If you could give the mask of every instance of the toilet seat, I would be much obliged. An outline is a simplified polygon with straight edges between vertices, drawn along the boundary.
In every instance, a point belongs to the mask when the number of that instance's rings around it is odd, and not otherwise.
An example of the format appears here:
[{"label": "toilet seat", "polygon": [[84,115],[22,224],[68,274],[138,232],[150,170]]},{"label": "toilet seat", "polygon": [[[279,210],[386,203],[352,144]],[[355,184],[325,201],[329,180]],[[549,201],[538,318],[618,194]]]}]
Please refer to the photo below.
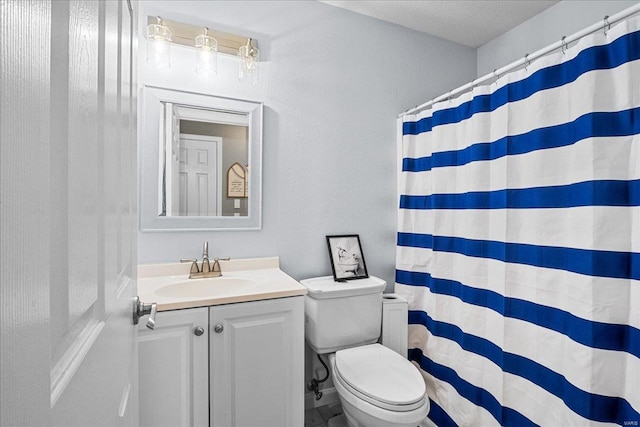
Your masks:
[{"label": "toilet seat", "polygon": [[392,350],[379,344],[372,344],[364,346],[341,350],[335,353],[335,364],[334,375],[344,388],[357,397],[377,407],[391,411],[398,412],[412,411],[424,405],[426,398],[426,387],[423,379],[419,372],[413,364]]}]

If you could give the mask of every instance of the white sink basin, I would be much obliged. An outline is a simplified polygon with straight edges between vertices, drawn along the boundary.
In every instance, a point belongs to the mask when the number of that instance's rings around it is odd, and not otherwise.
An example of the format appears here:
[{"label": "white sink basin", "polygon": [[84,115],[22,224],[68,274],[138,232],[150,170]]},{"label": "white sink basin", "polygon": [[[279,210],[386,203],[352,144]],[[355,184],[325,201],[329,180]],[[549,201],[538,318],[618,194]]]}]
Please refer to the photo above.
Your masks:
[{"label": "white sink basin", "polygon": [[275,257],[265,258],[236,259],[220,261],[223,276],[214,278],[188,279],[190,267],[189,263],[146,264],[138,266],[138,290],[141,301],[148,303],[156,302],[158,311],[182,309],[287,297],[305,295],[306,288],[279,269],[279,259]]},{"label": "white sink basin", "polygon": [[247,278],[233,277],[227,277],[224,276],[215,278],[190,279],[185,281],[170,284],[156,289],[154,293],[159,296],[173,298],[204,298],[210,296],[214,296],[222,292],[225,293],[230,290],[244,293],[256,287],[258,282]]}]

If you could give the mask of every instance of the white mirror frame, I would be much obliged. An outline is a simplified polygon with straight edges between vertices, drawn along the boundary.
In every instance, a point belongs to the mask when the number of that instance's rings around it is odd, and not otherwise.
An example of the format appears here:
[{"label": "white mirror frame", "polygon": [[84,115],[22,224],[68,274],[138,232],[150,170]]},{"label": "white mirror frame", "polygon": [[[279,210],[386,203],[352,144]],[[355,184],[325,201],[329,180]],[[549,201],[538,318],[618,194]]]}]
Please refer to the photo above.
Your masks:
[{"label": "white mirror frame", "polygon": [[[141,124],[139,131],[138,161],[140,213],[139,222],[141,231],[240,230],[255,230],[261,228],[262,182],[262,128],[263,104],[258,102],[234,99],[148,86],[141,88]],[[250,168],[249,181],[248,216],[160,216],[158,210],[160,200],[159,179],[162,162],[160,151],[164,143],[161,131],[164,124],[163,102],[167,102],[239,114],[246,114],[249,119],[248,146],[248,163]]]}]

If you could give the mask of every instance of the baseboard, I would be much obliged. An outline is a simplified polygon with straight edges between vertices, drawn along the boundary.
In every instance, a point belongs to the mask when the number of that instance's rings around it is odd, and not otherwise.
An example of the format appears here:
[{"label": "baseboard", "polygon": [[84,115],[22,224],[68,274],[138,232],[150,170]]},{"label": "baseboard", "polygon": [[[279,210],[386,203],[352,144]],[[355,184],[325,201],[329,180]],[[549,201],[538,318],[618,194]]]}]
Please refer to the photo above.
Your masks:
[{"label": "baseboard", "polygon": [[315,408],[322,406],[339,402],[339,397],[337,391],[334,386],[326,389],[321,390],[322,396],[320,400],[316,400],[315,393],[311,392],[305,394],[305,410]]}]

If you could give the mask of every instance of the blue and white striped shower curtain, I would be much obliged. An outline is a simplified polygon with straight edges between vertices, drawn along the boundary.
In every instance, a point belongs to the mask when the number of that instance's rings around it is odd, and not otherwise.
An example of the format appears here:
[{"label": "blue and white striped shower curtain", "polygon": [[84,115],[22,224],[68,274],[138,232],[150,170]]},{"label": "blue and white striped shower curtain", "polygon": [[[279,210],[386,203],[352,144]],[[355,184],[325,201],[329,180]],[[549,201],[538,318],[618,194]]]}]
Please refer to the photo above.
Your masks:
[{"label": "blue and white striped shower curtain", "polygon": [[437,426],[533,426],[640,425],[640,19],[632,18],[604,31],[586,37],[568,49],[540,59],[521,69],[454,99],[437,103],[430,110],[402,119],[402,158],[395,291],[409,300],[409,357],[421,367],[432,404],[429,417]]}]

